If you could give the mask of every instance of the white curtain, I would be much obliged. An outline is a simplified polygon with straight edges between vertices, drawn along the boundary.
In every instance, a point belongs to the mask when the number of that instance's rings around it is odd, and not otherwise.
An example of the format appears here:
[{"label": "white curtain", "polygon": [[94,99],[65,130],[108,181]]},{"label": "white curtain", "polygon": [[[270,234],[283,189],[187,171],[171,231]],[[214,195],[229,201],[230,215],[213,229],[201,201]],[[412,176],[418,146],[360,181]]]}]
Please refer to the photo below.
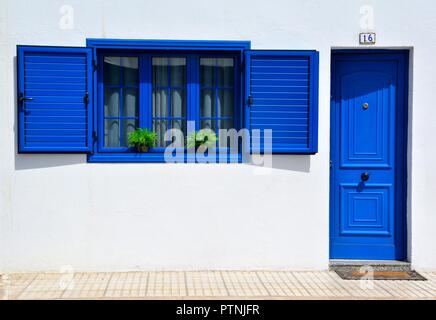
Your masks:
[{"label": "white curtain", "polygon": [[201,124],[201,128],[211,129],[217,131],[222,128],[228,129],[233,127],[232,119],[226,120],[218,120],[217,117],[233,117],[234,101],[233,90],[234,92],[234,62],[232,58],[200,58],[200,65],[201,106],[200,107],[202,120]]},{"label": "white curtain", "polygon": [[215,90],[207,89],[202,89],[201,106],[201,117],[205,118],[207,119],[203,119],[201,124],[201,128],[215,130],[215,126],[213,125],[213,121],[212,119],[215,115]]},{"label": "white curtain", "polygon": [[118,147],[120,146],[119,133],[119,120],[117,119],[108,119],[110,120],[105,120],[105,146],[108,147]]},{"label": "white curtain", "polygon": [[[138,125],[138,68],[138,57],[104,57],[104,82],[107,87],[105,88],[104,107],[104,118],[115,117],[118,119],[105,119],[105,147],[119,147],[128,145],[127,137],[129,132],[135,130]],[[123,102],[122,114],[120,114],[120,98]],[[136,119],[123,119],[123,117],[133,117]],[[124,95],[120,97],[120,92]]]},{"label": "white curtain", "polygon": [[[168,109],[167,104],[168,98],[167,100],[168,90],[166,89],[154,89],[153,92],[153,118],[167,117],[167,111]],[[153,120],[153,130],[158,136],[157,146],[164,146],[164,134],[167,128],[166,120],[161,119]]]},{"label": "white curtain", "polygon": [[139,77],[138,68],[138,58],[136,57],[121,57],[121,61],[120,62],[122,67],[123,73],[123,86],[136,86],[138,83],[138,75]]},{"label": "white curtain", "polygon": [[[104,109],[105,117],[119,117],[119,89],[109,88],[105,88],[105,105]],[[119,119],[105,119],[105,147],[120,147],[119,132]]]},{"label": "white curtain", "polygon": [[[153,58],[152,62],[153,66],[153,95],[152,99],[153,103],[153,130],[158,134],[158,146],[163,148],[166,144],[164,140],[165,133],[168,129],[175,128],[185,131],[186,121],[182,119],[171,119],[174,118],[186,118],[186,58]],[[172,105],[168,105],[170,99]],[[157,119],[159,118],[167,118],[165,119]]]}]

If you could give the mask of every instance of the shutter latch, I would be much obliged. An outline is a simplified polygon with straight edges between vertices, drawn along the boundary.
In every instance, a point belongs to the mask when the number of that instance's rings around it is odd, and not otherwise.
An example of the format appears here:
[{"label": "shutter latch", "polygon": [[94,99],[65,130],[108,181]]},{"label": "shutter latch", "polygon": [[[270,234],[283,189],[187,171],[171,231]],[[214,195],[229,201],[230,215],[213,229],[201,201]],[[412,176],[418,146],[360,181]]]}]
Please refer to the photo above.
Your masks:
[{"label": "shutter latch", "polygon": [[84,96],[84,102],[86,105],[89,104],[89,94],[87,91]]},{"label": "shutter latch", "polygon": [[30,97],[26,97],[22,91],[19,95],[19,102],[23,111],[26,111],[26,104],[23,102],[27,101],[31,101],[34,99]]},{"label": "shutter latch", "polygon": [[26,97],[24,94],[24,93],[21,92],[19,96],[19,101],[21,102],[26,101],[30,101],[34,99],[30,97]]},{"label": "shutter latch", "polygon": [[253,97],[250,95],[249,95],[247,100],[247,104],[250,108],[253,104]]}]

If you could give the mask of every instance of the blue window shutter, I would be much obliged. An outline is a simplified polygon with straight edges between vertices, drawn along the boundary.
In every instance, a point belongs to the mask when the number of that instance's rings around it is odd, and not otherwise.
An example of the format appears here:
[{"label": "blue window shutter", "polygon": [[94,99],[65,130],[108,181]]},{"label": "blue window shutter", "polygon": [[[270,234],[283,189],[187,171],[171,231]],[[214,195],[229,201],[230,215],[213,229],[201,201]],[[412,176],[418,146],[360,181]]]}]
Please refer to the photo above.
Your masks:
[{"label": "blue window shutter", "polygon": [[50,153],[86,153],[92,151],[92,107],[93,103],[92,64],[92,50],[88,48],[81,48],[26,46],[17,46],[18,85],[18,128],[19,152]]},{"label": "blue window shutter", "polygon": [[[293,51],[271,50],[251,50],[246,52],[245,58],[246,70],[246,84],[245,125],[253,133],[255,129],[265,130],[272,129],[272,150],[265,149],[278,154],[297,153],[312,154],[317,152],[318,120],[318,62],[319,56],[317,51]],[[251,152],[258,152],[259,148],[252,145]],[[260,147],[263,152],[263,133]]]}]

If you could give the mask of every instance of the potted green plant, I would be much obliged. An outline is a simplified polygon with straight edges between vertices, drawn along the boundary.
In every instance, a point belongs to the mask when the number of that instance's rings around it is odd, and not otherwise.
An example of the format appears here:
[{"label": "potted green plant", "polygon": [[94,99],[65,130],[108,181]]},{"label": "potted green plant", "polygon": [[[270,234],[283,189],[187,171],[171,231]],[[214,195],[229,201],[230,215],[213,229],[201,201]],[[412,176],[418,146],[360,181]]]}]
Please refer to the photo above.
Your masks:
[{"label": "potted green plant", "polygon": [[156,145],[157,139],[157,134],[145,128],[137,128],[137,129],[129,133],[128,138],[128,142],[129,146],[134,147],[136,148],[137,152],[139,152],[143,153],[148,152],[150,147],[154,147]]},{"label": "potted green plant", "polygon": [[216,146],[217,137],[215,133],[210,129],[201,129],[201,130],[190,133],[187,138],[187,148],[193,148],[197,149],[201,146],[205,146],[206,147],[211,148]]}]

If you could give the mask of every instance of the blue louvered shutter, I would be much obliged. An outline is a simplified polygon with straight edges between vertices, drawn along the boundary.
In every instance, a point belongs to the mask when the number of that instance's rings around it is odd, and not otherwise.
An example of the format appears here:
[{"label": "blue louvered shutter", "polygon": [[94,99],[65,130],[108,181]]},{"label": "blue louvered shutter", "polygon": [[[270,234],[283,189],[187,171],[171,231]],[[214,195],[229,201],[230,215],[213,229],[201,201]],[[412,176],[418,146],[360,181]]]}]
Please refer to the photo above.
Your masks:
[{"label": "blue louvered shutter", "polygon": [[87,48],[45,47],[18,46],[17,51],[18,83],[19,152],[49,153],[88,152],[92,151],[92,50]]},{"label": "blue louvered shutter", "polygon": [[252,135],[255,129],[261,129],[261,144],[252,144],[252,152],[264,151],[263,138],[263,132],[267,129],[272,129],[272,149],[265,147],[265,151],[272,151],[272,153],[306,153],[311,154],[317,152],[318,99],[318,52],[314,51],[251,50],[246,53],[246,127],[251,129]]}]

